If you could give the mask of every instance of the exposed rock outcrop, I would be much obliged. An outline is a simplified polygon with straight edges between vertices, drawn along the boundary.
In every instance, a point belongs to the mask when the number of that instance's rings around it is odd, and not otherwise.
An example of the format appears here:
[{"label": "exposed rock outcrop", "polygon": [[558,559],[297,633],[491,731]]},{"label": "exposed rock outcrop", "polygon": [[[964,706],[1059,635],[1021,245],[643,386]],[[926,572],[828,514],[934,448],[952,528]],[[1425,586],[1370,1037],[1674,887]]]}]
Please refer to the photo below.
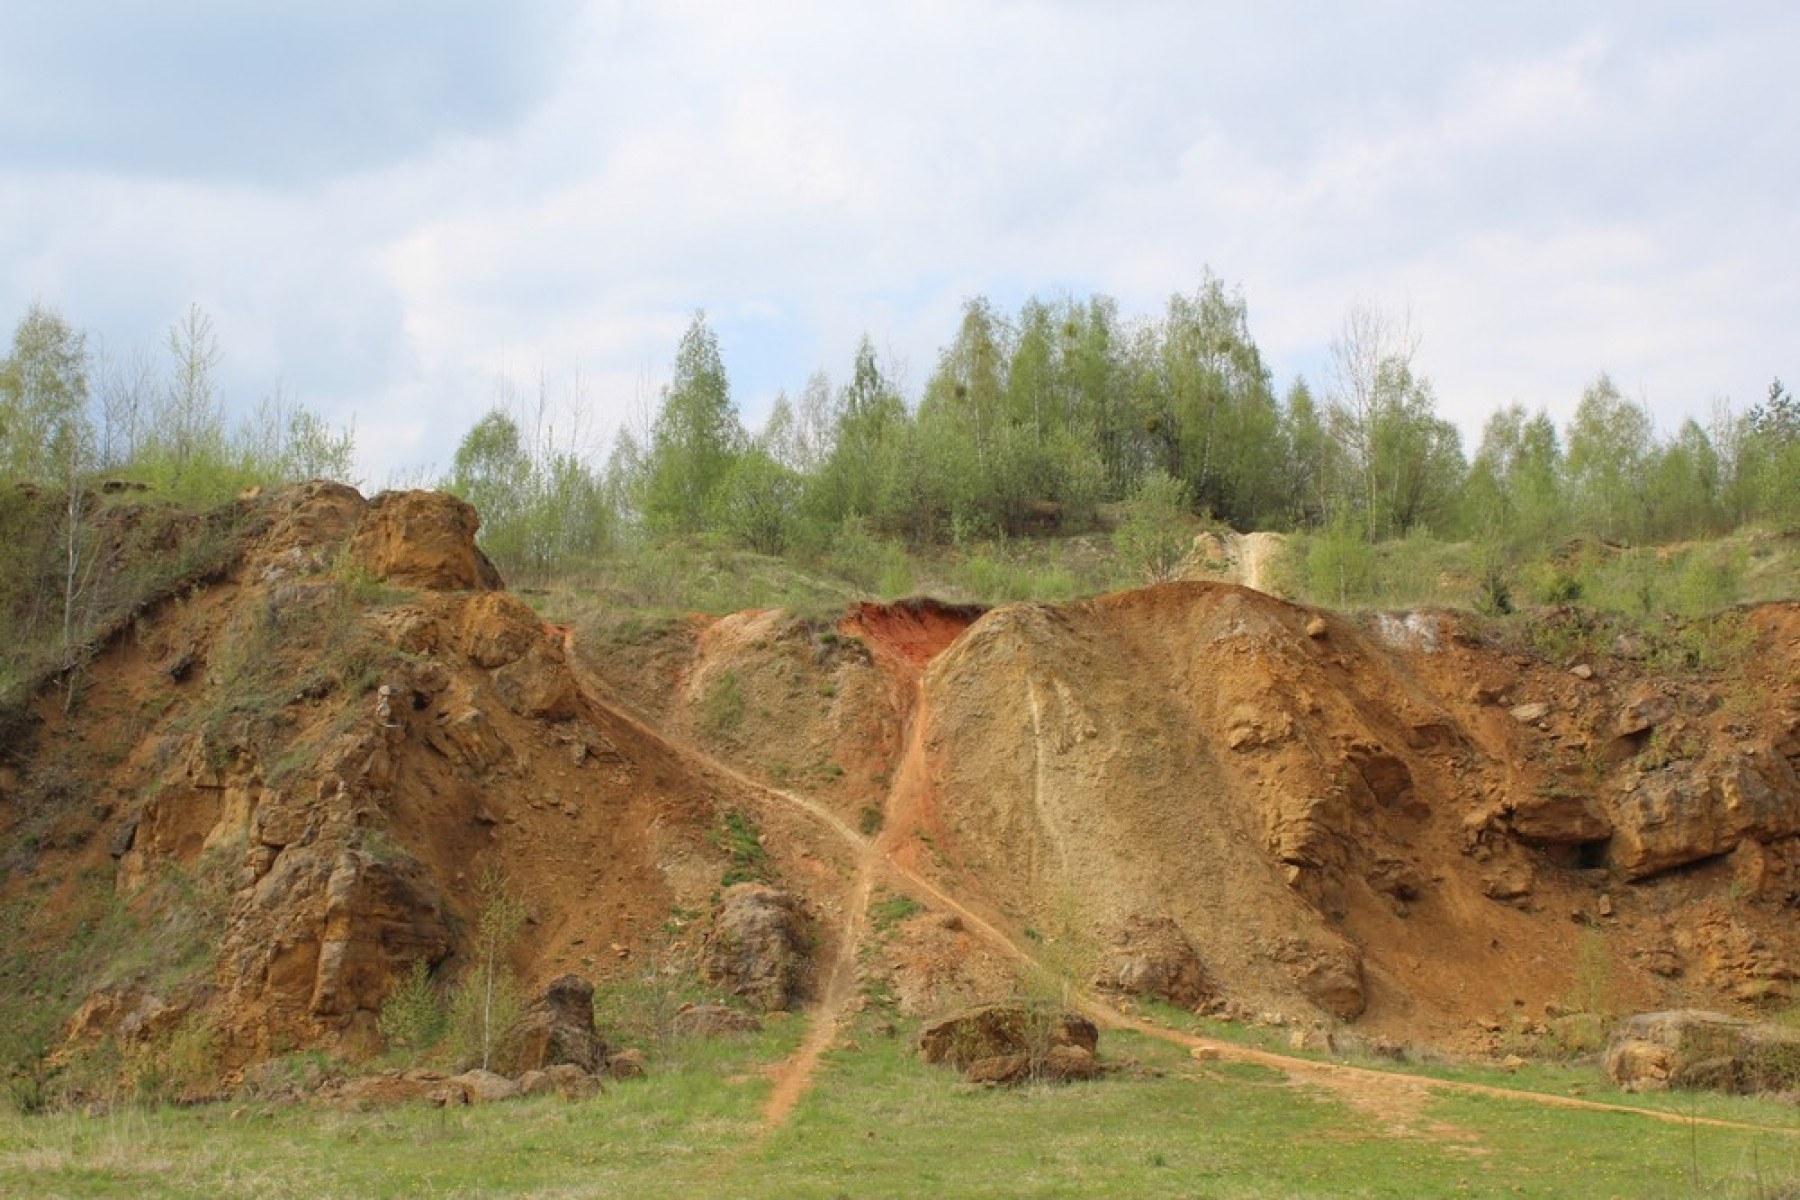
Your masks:
[{"label": "exposed rock outcrop", "polygon": [[1179,925],[1167,917],[1132,916],[1121,926],[1103,952],[1093,983],[1100,990],[1158,999],[1184,1008],[1196,1008],[1213,998],[1215,989],[1196,950]]},{"label": "exposed rock outcrop", "polygon": [[541,1070],[561,1064],[571,1064],[586,1072],[593,1073],[605,1069],[609,1048],[595,1027],[593,1006],[594,988],[589,981],[573,974],[565,974],[552,981],[543,994],[528,1010],[521,1022],[518,1063],[521,1070]]},{"label": "exposed rock outcrop", "polygon": [[1800,1087],[1800,1030],[1770,1023],[1759,1023],[1711,1012],[1679,1010],[1635,1015],[1621,1024],[1608,1046],[1604,1059],[1607,1073],[1616,1082],[1632,1090],[1679,1088],[1739,1092],[1784,1091]]},{"label": "exposed rock outcrop", "polygon": [[352,541],[352,555],[375,578],[406,586],[435,590],[492,590],[503,586],[498,572],[474,542],[481,520],[472,506],[454,496],[434,491],[383,492],[370,502]]},{"label": "exposed rock outcrop", "polygon": [[720,900],[701,958],[702,977],[710,984],[744,998],[765,1011],[789,1008],[800,996],[808,963],[809,938],[804,911],[793,896],[762,884],[746,882],[727,888]]},{"label": "exposed rock outcrop", "polygon": [[1751,750],[1716,763],[1680,762],[1644,775],[1613,799],[1611,861],[1630,879],[1644,878],[1668,869],[1730,852],[1743,838],[1773,839],[1800,834],[1800,782],[1786,759],[1771,752]]}]

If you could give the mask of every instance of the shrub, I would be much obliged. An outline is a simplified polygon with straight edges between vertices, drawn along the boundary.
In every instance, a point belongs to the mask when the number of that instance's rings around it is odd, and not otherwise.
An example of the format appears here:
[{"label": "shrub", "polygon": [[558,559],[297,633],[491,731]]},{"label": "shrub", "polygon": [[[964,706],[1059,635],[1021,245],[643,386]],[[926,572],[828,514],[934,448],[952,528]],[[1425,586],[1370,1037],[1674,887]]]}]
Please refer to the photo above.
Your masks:
[{"label": "shrub", "polygon": [[430,977],[430,966],[424,958],[415,959],[406,978],[384,1001],[378,1019],[378,1028],[389,1048],[419,1053],[431,1048],[444,1036],[448,1019],[440,996]]}]

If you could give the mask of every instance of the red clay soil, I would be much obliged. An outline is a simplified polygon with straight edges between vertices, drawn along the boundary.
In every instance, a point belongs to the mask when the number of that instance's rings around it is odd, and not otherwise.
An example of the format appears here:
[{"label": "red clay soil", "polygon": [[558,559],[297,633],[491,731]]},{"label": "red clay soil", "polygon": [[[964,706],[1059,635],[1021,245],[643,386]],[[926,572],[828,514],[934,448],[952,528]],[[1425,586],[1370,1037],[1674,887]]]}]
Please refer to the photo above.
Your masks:
[{"label": "red clay soil", "polygon": [[984,610],[975,606],[950,605],[922,597],[883,604],[865,602],[855,605],[839,620],[839,632],[863,641],[883,666],[908,679],[919,672],[981,616]]}]

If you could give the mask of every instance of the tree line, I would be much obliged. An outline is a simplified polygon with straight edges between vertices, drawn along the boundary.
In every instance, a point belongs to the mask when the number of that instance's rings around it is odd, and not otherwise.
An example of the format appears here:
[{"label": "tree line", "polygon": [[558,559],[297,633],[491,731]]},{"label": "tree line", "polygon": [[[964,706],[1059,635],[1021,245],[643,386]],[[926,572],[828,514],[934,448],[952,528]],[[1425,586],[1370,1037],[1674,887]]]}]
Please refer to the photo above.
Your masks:
[{"label": "tree line", "polygon": [[[67,670],[77,662],[97,621],[167,572],[134,561],[121,538],[154,536],[120,523],[103,533],[104,489],[139,488],[190,509],[215,506],[251,486],[323,477],[347,478],[353,470],[353,432],[333,429],[314,413],[277,393],[263,400],[251,420],[228,422],[218,381],[221,353],[210,317],[196,305],[172,326],[164,347],[166,357],[96,355],[84,334],[52,308],[34,303],[19,322],[0,368],[0,609],[0,630],[7,647],[0,655],[0,691],[42,669]],[[190,544],[167,556],[176,561],[200,549]]]},{"label": "tree line", "polygon": [[[1170,552],[1155,528],[1187,512],[1245,528],[1321,531],[1369,542],[1420,531],[1518,550],[1583,533],[1626,545],[1708,535],[1751,521],[1800,521],[1800,408],[1779,380],[1746,412],[1720,407],[1705,426],[1690,418],[1668,436],[1603,373],[1589,383],[1565,426],[1516,402],[1491,416],[1471,457],[1417,365],[1419,339],[1406,318],[1365,304],[1349,310],[1318,384],[1298,377],[1279,390],[1251,332],[1245,298],[1207,271],[1193,291],[1172,296],[1161,313],[1128,319],[1108,296],[1033,298],[1008,314],[980,296],[965,303],[953,333],[915,395],[865,335],[840,382],[816,371],[795,395],[781,394],[760,430],[747,429],[735,403],[716,334],[698,312],[678,343],[669,380],[638,427],[621,430],[604,457],[580,437],[588,408],[579,393],[558,430],[545,381],[532,402],[507,394],[464,435],[439,485],[472,501],[484,516],[483,543],[506,571],[536,576],[600,558],[627,541],[721,537],[766,554],[822,555],[884,539],[923,545],[1089,530],[1111,523],[1146,557]],[[171,327],[161,356],[91,354],[85,336],[52,310],[35,304],[19,323],[0,371],[0,471],[7,480],[53,486],[67,501],[66,559],[96,478],[117,475],[190,505],[217,502],[250,485],[351,475],[355,437],[276,393],[243,422],[228,422],[217,379],[221,353],[209,316],[195,306]]]},{"label": "tree line", "polygon": [[917,398],[908,396],[865,335],[841,383],[817,371],[795,397],[782,392],[760,431],[746,428],[734,403],[716,335],[699,312],[683,335],[654,413],[641,429],[621,431],[604,463],[546,438],[542,390],[534,422],[496,406],[464,438],[445,484],[483,510],[490,550],[514,569],[540,570],[604,551],[624,537],[722,536],[765,554],[818,554],[869,537],[931,545],[1097,528],[1105,505],[1134,532],[1187,512],[1246,529],[1323,530],[1369,542],[1421,531],[1517,551],[1580,534],[1628,545],[1710,535],[1753,520],[1800,521],[1800,410],[1779,380],[1745,413],[1719,407],[1706,427],[1690,417],[1668,436],[1603,373],[1588,384],[1565,427],[1517,402],[1492,415],[1471,458],[1417,364],[1418,338],[1405,318],[1365,305],[1348,313],[1318,389],[1301,377],[1279,391],[1250,331],[1244,298],[1211,274],[1153,318],[1124,319],[1110,297],[1031,299],[1009,316],[981,297],[969,301]]}]

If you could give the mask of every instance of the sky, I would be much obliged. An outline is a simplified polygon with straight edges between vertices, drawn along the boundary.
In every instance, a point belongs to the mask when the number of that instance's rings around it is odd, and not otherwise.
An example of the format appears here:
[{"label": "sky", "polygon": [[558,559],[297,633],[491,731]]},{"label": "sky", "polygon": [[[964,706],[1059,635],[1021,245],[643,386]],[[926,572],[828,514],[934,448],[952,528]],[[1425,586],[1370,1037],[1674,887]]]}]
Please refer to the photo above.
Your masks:
[{"label": "sky", "polygon": [[620,423],[642,424],[697,309],[717,332],[736,403],[750,426],[819,369],[842,381],[866,332],[916,395],[972,296],[1013,312],[1026,297],[1111,295],[1124,315],[1152,318],[1212,272],[1240,292],[1276,385],[1326,382],[1330,346],[1354,304],[1408,316],[1420,343],[1415,363],[1472,449],[1487,414],[1514,400],[1563,420],[1602,370],[1669,430],[1726,399],[1740,410],[1762,399],[1773,376],[1800,378],[1800,88],[1792,83],[1800,6],[1784,3],[1259,3],[892,3],[461,3],[61,0],[0,18],[0,320],[11,326],[33,302],[52,305],[112,359],[163,352],[170,328],[196,303],[214,320],[226,403],[241,414],[275,391],[355,430],[364,486],[420,481],[446,468],[459,438],[498,398],[546,394],[553,424],[598,454]]}]

